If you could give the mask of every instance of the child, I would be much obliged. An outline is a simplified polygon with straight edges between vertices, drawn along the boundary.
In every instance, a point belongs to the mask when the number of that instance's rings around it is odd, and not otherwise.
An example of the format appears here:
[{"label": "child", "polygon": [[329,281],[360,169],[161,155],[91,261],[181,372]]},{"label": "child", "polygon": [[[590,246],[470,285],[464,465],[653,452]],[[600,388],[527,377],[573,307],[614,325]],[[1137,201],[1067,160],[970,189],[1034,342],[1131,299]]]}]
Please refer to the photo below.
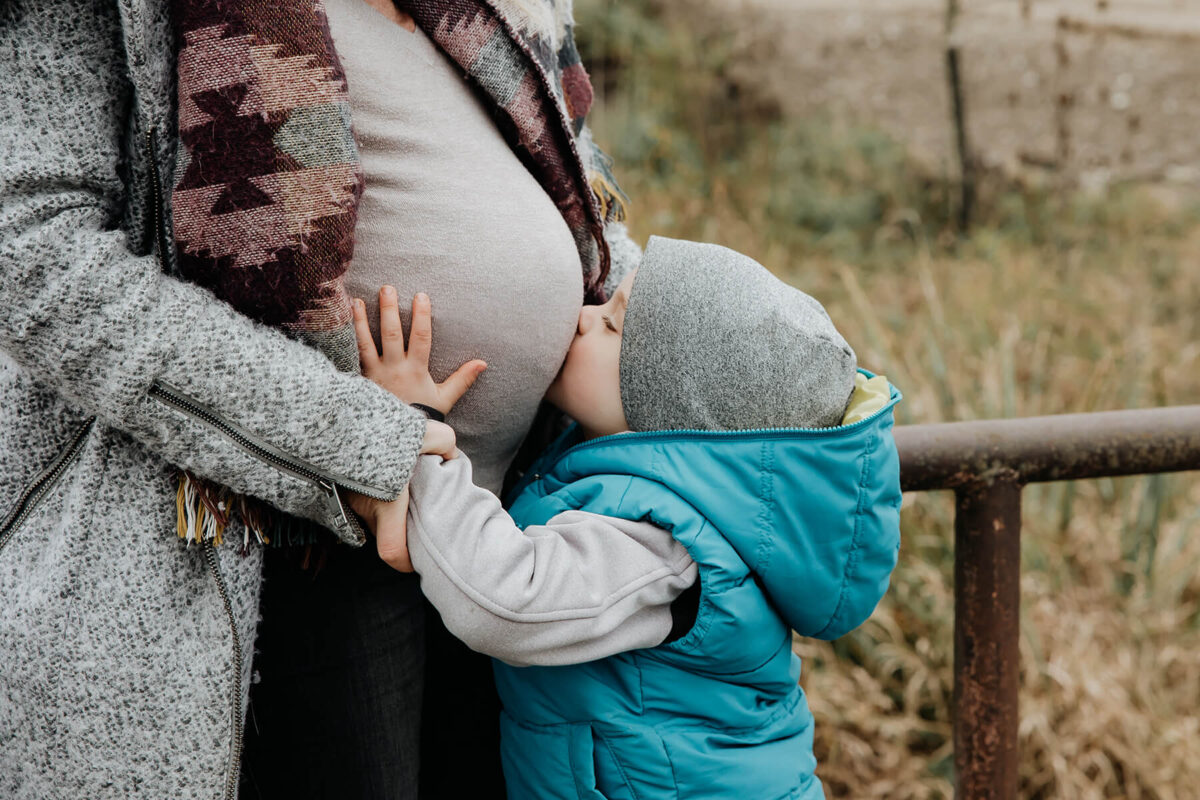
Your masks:
[{"label": "child", "polygon": [[[472,485],[468,459],[422,456],[411,482],[408,515],[375,516],[381,554],[397,568],[411,563],[450,631],[475,649],[496,656],[495,672],[502,703],[502,756],[510,800],[553,798],[738,798],[823,798],[812,751],[812,717],[798,683],[801,665],[791,649],[792,631],[830,640],[864,622],[884,593],[898,553],[900,492],[891,410],[901,395],[883,379],[856,370],[854,354],[817,301],[777,280],[755,261],[721,247],[651,237],[639,268],[625,279],[605,305],[583,307],[574,341],[546,398],[576,420],[514,489],[508,514],[493,495]],[[357,303],[356,322],[366,375],[408,401],[448,412],[479,368],[460,369],[454,382],[436,385],[424,365],[385,352],[381,362]],[[428,342],[429,308],[424,298],[414,302],[413,330]]]}]

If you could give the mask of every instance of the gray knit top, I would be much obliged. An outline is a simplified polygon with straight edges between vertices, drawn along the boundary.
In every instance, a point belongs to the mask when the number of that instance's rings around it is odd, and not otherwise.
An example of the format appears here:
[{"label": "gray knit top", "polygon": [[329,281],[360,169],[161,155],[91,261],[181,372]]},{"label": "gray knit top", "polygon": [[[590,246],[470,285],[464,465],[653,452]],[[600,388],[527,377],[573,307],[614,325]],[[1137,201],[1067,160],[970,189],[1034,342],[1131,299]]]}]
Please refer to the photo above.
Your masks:
[{"label": "gray knit top", "polygon": [[421,290],[430,295],[433,311],[432,375],[440,381],[469,359],[483,358],[490,366],[446,420],[455,428],[460,448],[471,457],[477,484],[496,492],[550,382],[555,377],[573,337],[583,296],[580,260],[569,230],[553,202],[513,152],[459,70],[419,28],[411,34],[360,0],[325,0],[331,32],[348,81],[354,130],[367,183],[359,206],[354,255],[345,280],[351,295],[365,299],[372,328],[378,338],[378,287],[387,282],[397,287],[406,336],[412,295]]}]

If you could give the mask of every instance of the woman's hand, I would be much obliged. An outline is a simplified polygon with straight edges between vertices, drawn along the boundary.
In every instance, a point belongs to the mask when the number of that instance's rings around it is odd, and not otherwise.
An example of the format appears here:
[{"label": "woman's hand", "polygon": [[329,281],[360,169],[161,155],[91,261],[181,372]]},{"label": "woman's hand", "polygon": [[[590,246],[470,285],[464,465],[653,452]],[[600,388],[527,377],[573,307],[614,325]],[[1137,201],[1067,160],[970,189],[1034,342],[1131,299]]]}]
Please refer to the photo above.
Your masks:
[{"label": "woman's hand", "polygon": [[388,565],[401,572],[414,572],[407,544],[407,515],[410,495],[407,486],[396,500],[389,502],[379,501],[354,492],[348,493],[348,501],[351,507],[366,523],[369,529],[376,538],[378,554]]},{"label": "woman's hand", "polygon": [[[410,494],[407,485],[395,501],[383,501],[353,492],[347,492],[347,501],[353,511],[362,518],[367,528],[376,539],[378,552],[382,560],[400,572],[413,572],[413,567],[408,553],[406,523]],[[458,454],[455,432],[450,426],[430,419],[426,424],[426,430],[420,453],[438,455],[445,459],[455,458]]]},{"label": "woman's hand", "polygon": [[428,296],[420,292],[413,298],[411,330],[406,350],[402,326],[399,317],[396,292],[392,286],[382,286],[379,293],[379,322],[383,355],[377,350],[367,322],[365,305],[361,299],[355,299],[353,304],[354,324],[363,374],[407,403],[420,403],[447,414],[487,367],[487,363],[477,359],[462,365],[442,383],[436,383],[429,372],[429,359],[432,341],[431,307]]},{"label": "woman's hand", "polygon": [[456,435],[454,431],[449,425],[433,420],[427,420],[425,434],[419,454],[431,454],[440,455],[444,459],[451,459],[456,457],[459,452],[456,447]]}]

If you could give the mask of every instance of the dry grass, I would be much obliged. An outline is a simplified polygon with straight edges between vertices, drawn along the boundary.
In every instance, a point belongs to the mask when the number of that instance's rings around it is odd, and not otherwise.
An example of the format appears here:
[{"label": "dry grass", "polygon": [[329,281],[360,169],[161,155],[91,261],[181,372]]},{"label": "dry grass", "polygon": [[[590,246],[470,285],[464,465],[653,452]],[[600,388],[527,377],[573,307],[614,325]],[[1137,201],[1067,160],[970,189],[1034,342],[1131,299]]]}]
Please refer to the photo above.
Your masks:
[{"label": "dry grass", "polygon": [[[1127,594],[1117,591],[1118,577],[1130,567],[1121,550],[1123,519],[1111,511],[1098,484],[1079,484],[1074,513],[1064,529],[1048,521],[1045,502],[1026,513],[1026,568],[1022,578],[1021,797],[1039,798],[1196,798],[1200,732],[1194,712],[1200,690],[1196,605],[1200,592],[1200,543],[1194,511],[1162,524],[1149,577],[1138,571]],[[832,797],[949,798],[952,782],[950,724],[953,593],[949,572],[949,510],[943,498],[920,497],[905,511],[903,555],[889,594],[868,623],[845,640],[832,644],[798,640],[796,648],[806,663],[805,687],[818,722],[817,745],[820,773]],[[1196,508],[1200,494],[1192,480],[1183,505]],[[1150,481],[1136,484],[1129,500],[1143,500]]]},{"label": "dry grass", "polygon": [[[949,187],[910,165],[899,149],[871,132],[781,118],[770,102],[730,79],[729,61],[745,56],[723,27],[703,28],[705,15],[691,12],[685,29],[651,0],[620,3],[623,19],[612,20],[613,5],[579,0],[580,34],[602,25],[606,46],[588,51],[607,90],[595,123],[599,139],[618,157],[618,176],[633,199],[631,227],[641,241],[651,233],[714,241],[748,253],[823,301],[867,368],[887,374],[906,396],[897,413],[901,422],[927,422],[1195,403],[1200,396],[1200,227],[1195,214],[1162,209],[1134,186],[1099,199],[1056,195],[993,178],[981,201],[981,226],[962,242],[947,234]],[[1024,491],[1021,723],[1022,798],[1200,798],[1200,480],[1193,474],[1031,486]],[[866,625],[833,644],[799,640],[806,688],[817,722],[819,773],[834,797],[940,798],[952,795],[952,498],[940,493],[906,496],[901,557],[889,594]],[[653,58],[639,55],[630,43],[636,34],[661,52]]]}]

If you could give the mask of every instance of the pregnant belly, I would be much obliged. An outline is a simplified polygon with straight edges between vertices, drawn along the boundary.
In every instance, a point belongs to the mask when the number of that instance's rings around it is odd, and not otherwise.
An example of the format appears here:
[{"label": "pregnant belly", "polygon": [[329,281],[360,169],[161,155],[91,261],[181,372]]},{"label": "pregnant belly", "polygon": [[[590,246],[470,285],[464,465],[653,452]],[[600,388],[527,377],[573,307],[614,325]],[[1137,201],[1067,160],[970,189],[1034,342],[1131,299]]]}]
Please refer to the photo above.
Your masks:
[{"label": "pregnant belly", "polygon": [[333,36],[347,77],[354,131],[366,181],[355,230],[355,251],[345,280],[352,295],[363,298],[376,336],[378,286],[387,283],[397,287],[406,334],[412,295],[421,290],[430,295],[433,312],[432,372],[439,381],[468,359],[483,358],[490,366],[450,415],[462,448],[472,459],[477,484],[496,490],[571,342],[583,296],[581,265],[573,239],[555,204],[516,156],[456,65],[419,29],[411,33],[357,0],[332,0],[326,4]]},{"label": "pregnant belly", "polygon": [[468,198],[406,192],[402,203],[387,202],[387,191],[373,192],[369,179],[360,207],[354,258],[346,277],[349,291],[366,301],[373,331],[378,339],[378,287],[386,283],[397,287],[406,337],[410,326],[412,296],[422,290],[430,296],[433,313],[433,340],[430,369],[439,382],[468,360],[481,357],[490,366],[448,416],[458,435],[460,448],[472,458],[477,484],[498,492],[505,472],[532,421],[545,390],[556,375],[574,335],[583,292],[578,255],[568,229],[551,202],[535,183],[529,196],[545,204],[489,204],[478,194]]}]

